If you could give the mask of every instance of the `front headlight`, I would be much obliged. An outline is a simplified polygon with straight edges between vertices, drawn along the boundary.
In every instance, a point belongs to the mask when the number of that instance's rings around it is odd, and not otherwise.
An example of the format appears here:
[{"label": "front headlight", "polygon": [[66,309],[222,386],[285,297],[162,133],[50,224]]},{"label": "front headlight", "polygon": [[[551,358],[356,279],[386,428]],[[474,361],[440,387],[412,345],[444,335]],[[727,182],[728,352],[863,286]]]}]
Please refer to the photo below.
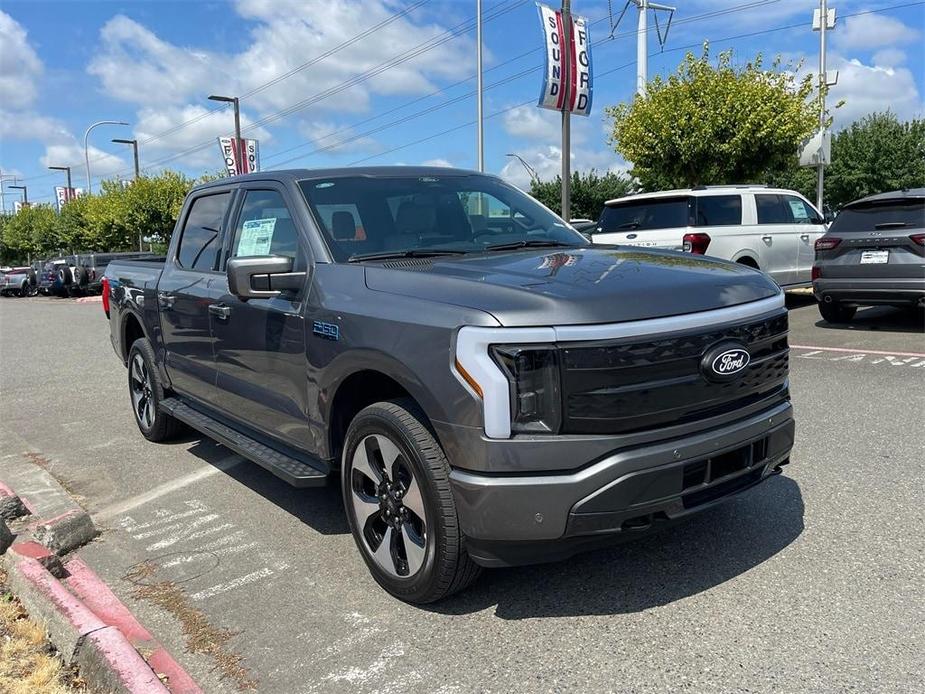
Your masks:
[{"label": "front headlight", "polygon": [[561,395],[558,356],[557,350],[549,347],[535,347],[519,345],[492,345],[489,352],[508,380],[510,391],[511,431],[523,433],[558,433],[561,423]]}]

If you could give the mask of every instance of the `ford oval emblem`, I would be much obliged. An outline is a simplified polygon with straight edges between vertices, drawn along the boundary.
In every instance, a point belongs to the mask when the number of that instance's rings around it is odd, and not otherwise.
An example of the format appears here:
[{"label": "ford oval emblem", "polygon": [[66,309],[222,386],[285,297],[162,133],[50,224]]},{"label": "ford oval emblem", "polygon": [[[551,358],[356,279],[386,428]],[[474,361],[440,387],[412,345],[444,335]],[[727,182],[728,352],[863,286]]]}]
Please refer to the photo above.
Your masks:
[{"label": "ford oval emblem", "polygon": [[750,354],[743,346],[733,343],[725,343],[712,348],[705,353],[701,362],[701,371],[708,380],[720,382],[731,380],[742,374],[748,366],[751,360]]}]

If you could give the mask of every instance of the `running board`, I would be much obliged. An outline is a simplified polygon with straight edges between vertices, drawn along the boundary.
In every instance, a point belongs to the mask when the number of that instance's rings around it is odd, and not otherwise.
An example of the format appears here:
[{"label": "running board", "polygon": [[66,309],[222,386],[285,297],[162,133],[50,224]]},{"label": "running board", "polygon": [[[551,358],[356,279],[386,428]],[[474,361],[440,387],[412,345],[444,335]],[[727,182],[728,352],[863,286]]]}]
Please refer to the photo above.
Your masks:
[{"label": "running board", "polygon": [[159,404],[162,410],[196,430],[214,439],[244,457],[256,463],[294,487],[305,487],[322,486],[326,484],[329,470],[328,465],[316,460],[314,465],[295,459],[267,446],[213,418],[191,407],[177,398],[166,398]]}]

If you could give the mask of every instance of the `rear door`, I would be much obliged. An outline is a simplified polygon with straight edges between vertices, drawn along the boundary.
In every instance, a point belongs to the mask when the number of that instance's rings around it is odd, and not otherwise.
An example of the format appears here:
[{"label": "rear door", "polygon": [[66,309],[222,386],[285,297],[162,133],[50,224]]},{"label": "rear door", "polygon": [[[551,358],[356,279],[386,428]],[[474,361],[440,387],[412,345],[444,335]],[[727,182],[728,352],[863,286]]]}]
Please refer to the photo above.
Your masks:
[{"label": "rear door", "polygon": [[826,231],[822,217],[808,202],[801,197],[794,195],[782,195],[784,202],[788,206],[793,217],[798,237],[797,246],[797,263],[794,282],[801,283],[811,283],[811,273],[814,260],[814,244]]},{"label": "rear door", "polygon": [[[223,274],[214,281],[215,293],[210,316],[216,358],[217,384],[220,395],[215,405],[226,414],[265,434],[302,449],[312,449],[308,413],[308,385],[303,304],[307,300],[308,280],[301,291],[273,298],[241,300],[228,292],[227,276]],[[293,271],[305,271],[309,262],[305,231],[300,228],[300,220],[292,214],[295,202],[284,185],[271,182],[255,182],[242,187],[238,208],[226,248],[226,257],[281,255],[294,258]]]},{"label": "rear door", "polygon": [[925,199],[909,197],[883,200],[848,206],[838,214],[826,236],[842,239],[834,249],[820,252],[820,263],[825,264],[824,277],[829,278],[901,279],[925,279],[925,247],[921,243],[925,228]]},{"label": "rear door", "polygon": [[634,246],[682,250],[683,246],[683,237],[692,223],[692,202],[689,196],[680,196],[630,199],[611,205],[605,206],[597,229],[592,232],[593,243],[630,245]]},{"label": "rear door", "polygon": [[794,214],[784,196],[776,193],[754,193],[755,204],[760,237],[760,252],[763,259],[761,269],[772,277],[781,286],[793,284],[799,281],[798,276],[797,264],[799,253],[799,229],[795,223]]},{"label": "rear door", "polygon": [[173,256],[168,258],[157,288],[158,309],[165,348],[165,365],[173,387],[180,393],[205,402],[212,402],[217,398],[216,375],[208,308],[217,294],[211,283],[220,275],[218,270],[225,227],[234,193],[230,190],[207,190],[190,199],[185,210],[178,243],[174,245]]}]

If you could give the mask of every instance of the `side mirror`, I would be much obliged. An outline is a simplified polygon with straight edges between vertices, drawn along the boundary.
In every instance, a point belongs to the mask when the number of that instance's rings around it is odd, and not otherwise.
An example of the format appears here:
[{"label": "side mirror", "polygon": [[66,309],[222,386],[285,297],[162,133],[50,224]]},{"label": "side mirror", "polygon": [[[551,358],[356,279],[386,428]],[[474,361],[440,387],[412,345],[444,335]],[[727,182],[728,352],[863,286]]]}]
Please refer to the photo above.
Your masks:
[{"label": "side mirror", "polygon": [[306,272],[292,272],[293,259],[286,256],[255,256],[234,258],[228,260],[226,273],[230,293],[242,299],[263,298],[272,298],[278,296],[284,291],[296,291],[301,289],[306,276]]}]

